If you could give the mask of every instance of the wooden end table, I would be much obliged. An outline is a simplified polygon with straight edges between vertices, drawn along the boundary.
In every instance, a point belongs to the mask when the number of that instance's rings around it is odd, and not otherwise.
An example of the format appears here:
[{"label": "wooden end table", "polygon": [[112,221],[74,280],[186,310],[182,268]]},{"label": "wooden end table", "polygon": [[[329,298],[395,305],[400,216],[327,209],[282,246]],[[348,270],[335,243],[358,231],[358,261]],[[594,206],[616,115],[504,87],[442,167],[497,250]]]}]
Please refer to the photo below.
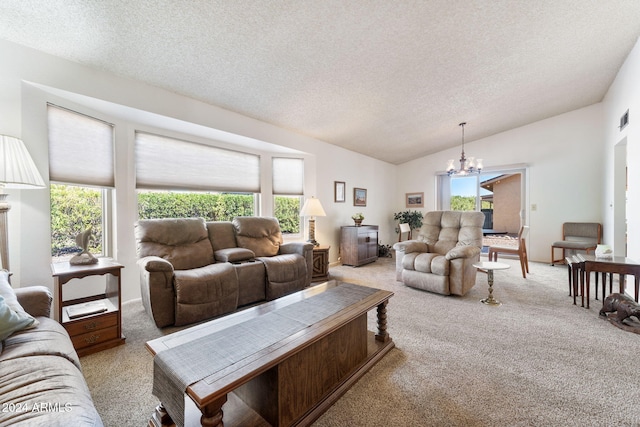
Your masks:
[{"label": "wooden end table", "polygon": [[324,246],[320,245],[313,248],[313,265],[312,282],[323,282],[328,280],[329,254],[330,246]]},{"label": "wooden end table", "polygon": [[[121,320],[121,273],[122,265],[109,258],[99,258],[99,262],[95,264],[81,265],[72,265],[68,262],[52,263],[51,267],[54,280],[54,300],[56,304],[55,314],[56,318],[66,329],[79,356],[90,354],[125,343],[125,338],[122,333]],[[71,300],[63,300],[63,286],[73,279],[79,279],[97,275],[107,275],[106,287],[104,293]],[[104,310],[76,317],[70,310],[87,308],[89,312],[92,306],[97,307],[104,307]]]}]

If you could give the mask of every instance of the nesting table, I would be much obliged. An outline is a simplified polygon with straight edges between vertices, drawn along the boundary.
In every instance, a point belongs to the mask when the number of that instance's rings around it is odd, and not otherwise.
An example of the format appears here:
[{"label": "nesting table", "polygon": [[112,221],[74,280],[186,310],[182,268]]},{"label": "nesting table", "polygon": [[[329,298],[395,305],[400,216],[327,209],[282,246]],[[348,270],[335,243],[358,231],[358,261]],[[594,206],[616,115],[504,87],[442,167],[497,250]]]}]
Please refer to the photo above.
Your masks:
[{"label": "nesting table", "polygon": [[[586,280],[583,282],[586,287],[586,308],[589,308],[590,288],[590,272],[598,272],[615,274],[619,274],[620,287],[619,292],[624,294],[624,283],[625,275],[633,275],[635,279],[635,301],[638,302],[638,294],[640,290],[640,263],[628,258],[620,256],[614,256],[610,258],[600,258],[593,255],[585,254],[576,254],[577,260],[583,269]],[[605,282],[603,278],[603,302],[605,297]],[[574,290],[577,288],[574,283]],[[581,286],[582,284],[582,276],[581,278]],[[574,274],[574,281],[576,276]]]}]

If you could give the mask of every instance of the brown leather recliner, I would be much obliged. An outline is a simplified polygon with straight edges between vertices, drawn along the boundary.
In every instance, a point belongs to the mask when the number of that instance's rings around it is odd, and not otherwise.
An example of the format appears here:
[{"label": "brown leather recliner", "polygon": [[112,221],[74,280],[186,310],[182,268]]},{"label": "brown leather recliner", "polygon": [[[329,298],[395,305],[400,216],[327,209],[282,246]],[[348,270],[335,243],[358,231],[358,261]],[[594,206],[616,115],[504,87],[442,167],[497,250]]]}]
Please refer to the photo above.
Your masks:
[{"label": "brown leather recliner", "polygon": [[464,295],[475,285],[477,269],[472,265],[479,261],[482,244],[482,227],[485,215],[481,212],[434,211],[426,213],[422,226],[416,239],[397,243],[393,246],[396,251],[396,279],[408,286],[446,295]]},{"label": "brown leather recliner", "polygon": [[137,251],[141,277],[141,289],[143,305],[158,327],[188,324],[235,311],[239,306],[276,298],[304,288],[311,283],[313,257],[311,244],[299,242],[284,243],[277,219],[262,217],[239,217],[230,222],[206,222],[200,218],[164,219],[139,220],[136,224]]}]

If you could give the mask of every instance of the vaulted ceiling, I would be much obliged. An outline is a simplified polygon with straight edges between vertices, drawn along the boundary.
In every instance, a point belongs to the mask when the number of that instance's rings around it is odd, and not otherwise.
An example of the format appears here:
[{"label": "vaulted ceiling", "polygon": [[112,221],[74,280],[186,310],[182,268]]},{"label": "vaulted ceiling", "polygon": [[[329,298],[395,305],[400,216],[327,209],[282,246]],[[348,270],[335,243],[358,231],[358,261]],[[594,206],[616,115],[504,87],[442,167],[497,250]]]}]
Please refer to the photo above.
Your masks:
[{"label": "vaulted ceiling", "polygon": [[413,0],[189,0],[1,0],[0,5],[0,38],[58,56],[176,92],[336,145],[396,164],[460,144],[459,122],[466,121],[465,133],[467,142],[599,102],[640,35],[640,0]]}]

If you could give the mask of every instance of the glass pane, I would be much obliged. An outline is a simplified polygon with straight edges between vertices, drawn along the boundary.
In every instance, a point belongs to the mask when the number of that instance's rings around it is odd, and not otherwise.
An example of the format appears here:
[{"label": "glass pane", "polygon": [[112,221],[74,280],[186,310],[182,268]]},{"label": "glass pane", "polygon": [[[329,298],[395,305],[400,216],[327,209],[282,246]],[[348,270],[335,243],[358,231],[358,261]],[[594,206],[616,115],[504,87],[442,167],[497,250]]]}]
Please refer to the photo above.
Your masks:
[{"label": "glass pane", "polygon": [[103,255],[103,189],[59,184],[51,184],[51,206],[52,254],[53,262],[65,261],[81,251],[75,240],[77,234],[91,227],[93,236],[88,249],[93,255]]},{"label": "glass pane", "polygon": [[229,221],[238,216],[255,216],[255,193],[229,193],[195,192],[149,191],[138,191],[138,219],[203,217],[206,221]]},{"label": "glass pane", "polygon": [[300,233],[300,222],[301,220],[300,213],[302,197],[298,196],[274,196],[274,215],[279,221],[281,230],[283,234],[296,234]]},{"label": "glass pane", "polygon": [[450,209],[457,211],[473,211],[477,210],[477,193],[478,195],[477,184],[478,180],[476,175],[472,176],[456,177],[451,177],[451,186]]}]

